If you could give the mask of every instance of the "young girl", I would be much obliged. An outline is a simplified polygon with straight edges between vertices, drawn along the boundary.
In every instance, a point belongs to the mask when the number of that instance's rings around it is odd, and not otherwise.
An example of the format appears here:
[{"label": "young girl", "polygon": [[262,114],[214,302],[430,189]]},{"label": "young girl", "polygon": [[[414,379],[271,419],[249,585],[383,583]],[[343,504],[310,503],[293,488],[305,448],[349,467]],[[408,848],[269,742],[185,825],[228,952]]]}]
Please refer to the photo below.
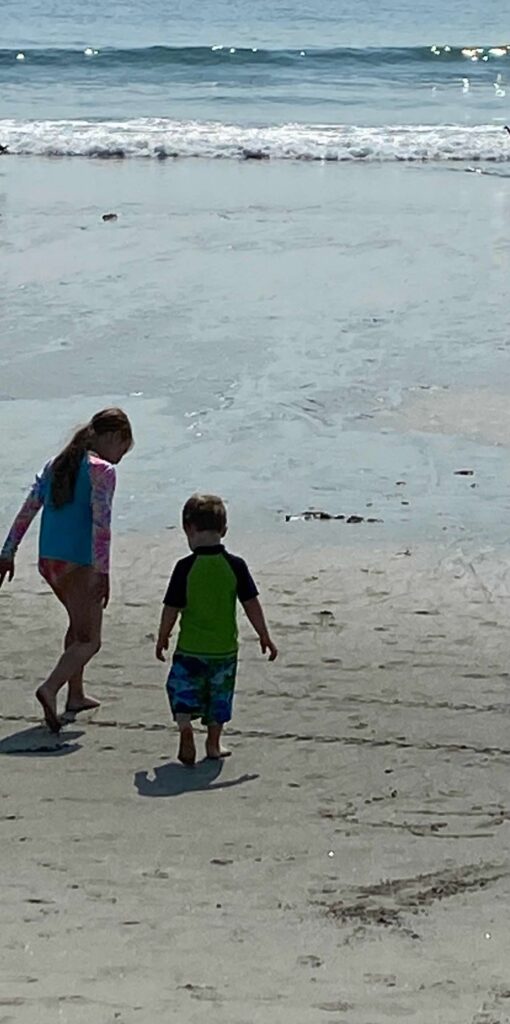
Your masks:
[{"label": "young girl", "polygon": [[63,654],[46,680],[35,693],[42,707],[46,724],[52,732],[58,732],[62,726],[57,711],[57,693],[68,683],[66,711],[74,713],[99,706],[99,701],[85,695],[83,684],[83,668],[100,648],[102,615],[109,601],[109,567],[111,510],[116,478],[114,467],[133,446],[133,438],[129,419],[121,409],[111,408],[97,413],[86,426],[78,430],[63,451],[47,464],[36,480],[13,524],[0,554],[0,588],[6,576],[11,580],[14,576],[16,552],[31,522],[43,507],[39,543],[39,571],[66,609],[69,619]]}]

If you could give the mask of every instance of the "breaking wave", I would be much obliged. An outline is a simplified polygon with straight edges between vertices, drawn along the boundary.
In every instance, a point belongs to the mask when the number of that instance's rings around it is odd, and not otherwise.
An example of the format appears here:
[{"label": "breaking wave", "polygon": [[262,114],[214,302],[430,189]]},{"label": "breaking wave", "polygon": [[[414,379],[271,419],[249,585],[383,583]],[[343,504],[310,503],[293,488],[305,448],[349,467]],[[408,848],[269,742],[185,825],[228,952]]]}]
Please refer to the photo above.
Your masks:
[{"label": "breaking wave", "polygon": [[279,160],[393,162],[427,162],[432,161],[501,162],[510,161],[510,136],[503,128],[487,125],[472,126],[450,125],[410,125],[375,127],[289,123],[264,127],[251,127],[215,122],[179,121],[160,118],[141,118],[123,121],[55,120],[28,121],[0,120],[0,145],[4,154],[55,157],[122,158],[205,158]]}]

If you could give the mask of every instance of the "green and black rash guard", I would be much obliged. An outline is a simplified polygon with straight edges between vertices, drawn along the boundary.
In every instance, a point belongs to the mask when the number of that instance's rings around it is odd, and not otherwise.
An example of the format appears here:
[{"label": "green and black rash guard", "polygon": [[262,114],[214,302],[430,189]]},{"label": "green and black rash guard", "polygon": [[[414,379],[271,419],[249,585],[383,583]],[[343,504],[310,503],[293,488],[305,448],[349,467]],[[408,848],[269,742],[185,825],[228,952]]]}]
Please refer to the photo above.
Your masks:
[{"label": "green and black rash guard", "polygon": [[198,548],[189,556],[182,559],[175,565],[163,604],[181,610],[180,629],[176,651],[183,654],[223,657],[236,654],[238,649],[238,634],[236,608],[237,600],[244,603],[258,596],[258,591],[247,565],[243,559],[228,552],[222,544]]}]

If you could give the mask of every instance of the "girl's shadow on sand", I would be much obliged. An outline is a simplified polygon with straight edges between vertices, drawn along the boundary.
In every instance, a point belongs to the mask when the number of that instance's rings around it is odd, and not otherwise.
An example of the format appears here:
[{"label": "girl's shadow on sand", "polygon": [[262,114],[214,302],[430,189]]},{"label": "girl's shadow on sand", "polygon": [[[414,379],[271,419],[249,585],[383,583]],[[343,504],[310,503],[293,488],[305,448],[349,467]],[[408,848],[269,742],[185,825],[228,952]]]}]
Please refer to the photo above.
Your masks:
[{"label": "girl's shadow on sand", "polygon": [[0,740],[0,755],[4,755],[32,757],[51,756],[55,757],[69,755],[81,749],[81,744],[76,741],[83,735],[83,731],[73,730],[68,730],[57,735],[53,735],[43,726],[36,726],[16,732]]},{"label": "girl's shadow on sand", "polygon": [[153,768],[153,778],[149,778],[149,773],[145,771],[140,771],[134,774],[134,783],[139,795],[151,797],[171,797],[194,791],[214,791],[234,787],[260,778],[257,774],[245,774],[235,779],[222,782],[216,782],[222,772],[224,761],[204,760],[191,769],[172,762]]}]

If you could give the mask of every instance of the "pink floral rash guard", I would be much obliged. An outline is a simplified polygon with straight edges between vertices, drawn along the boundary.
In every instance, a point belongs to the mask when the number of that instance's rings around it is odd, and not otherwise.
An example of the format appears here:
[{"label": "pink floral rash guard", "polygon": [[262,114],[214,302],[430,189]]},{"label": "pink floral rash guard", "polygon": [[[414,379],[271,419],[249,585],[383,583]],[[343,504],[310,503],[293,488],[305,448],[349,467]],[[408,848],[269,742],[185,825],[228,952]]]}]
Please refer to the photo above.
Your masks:
[{"label": "pink floral rash guard", "polygon": [[105,574],[109,573],[110,557],[112,504],[116,481],[115,469],[111,464],[101,459],[93,453],[88,452],[84,455],[77,477],[74,495],[72,501],[56,509],[51,500],[52,462],[48,463],[37,477],[10,530],[1,552],[3,557],[13,558],[31,523],[42,508],[42,515],[39,542],[39,559],[54,559],[79,565],[91,565],[99,572]]}]

